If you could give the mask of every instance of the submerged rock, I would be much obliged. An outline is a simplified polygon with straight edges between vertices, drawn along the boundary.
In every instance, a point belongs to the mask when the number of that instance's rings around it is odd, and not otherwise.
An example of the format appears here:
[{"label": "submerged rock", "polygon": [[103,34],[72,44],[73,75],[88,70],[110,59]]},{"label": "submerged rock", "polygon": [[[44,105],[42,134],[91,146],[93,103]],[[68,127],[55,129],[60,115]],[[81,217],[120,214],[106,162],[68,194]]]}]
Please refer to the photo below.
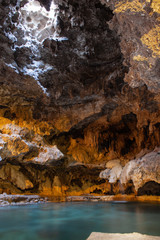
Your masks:
[{"label": "submerged rock", "polygon": [[47,201],[47,198],[40,197],[36,195],[9,195],[5,193],[1,194],[0,195],[0,207],[11,205],[23,205],[28,204],[43,203]]}]

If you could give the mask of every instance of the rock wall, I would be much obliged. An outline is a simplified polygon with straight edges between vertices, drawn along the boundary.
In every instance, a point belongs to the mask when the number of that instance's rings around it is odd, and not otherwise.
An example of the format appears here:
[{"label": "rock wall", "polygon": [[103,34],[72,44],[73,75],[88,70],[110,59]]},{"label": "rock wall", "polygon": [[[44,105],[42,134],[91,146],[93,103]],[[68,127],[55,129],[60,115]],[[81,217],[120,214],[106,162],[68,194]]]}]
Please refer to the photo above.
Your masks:
[{"label": "rock wall", "polygon": [[[123,1],[115,0],[84,0],[80,2],[75,0],[33,1],[0,0],[0,48],[1,52],[0,65],[0,135],[1,183],[2,189],[13,192],[38,192],[52,195],[71,194],[93,193],[108,194],[120,192],[122,183],[125,192],[131,193],[146,192],[142,187],[149,182],[160,183],[158,164],[154,152],[151,161],[153,168],[149,168],[148,161],[140,158],[160,145],[160,94],[159,89],[160,67],[159,60],[160,54],[159,39],[160,3],[156,0],[148,1],[142,0]],[[116,169],[116,173],[110,182],[110,170],[105,170],[107,162],[118,158],[119,165]],[[122,176],[123,181],[119,184],[120,176],[132,162],[134,166],[132,170],[135,177],[131,178]],[[65,164],[62,168],[63,179],[66,173],[66,178],[64,182],[60,180],[58,168],[53,168],[52,164],[59,164],[65,157]],[[31,179],[24,174],[26,166],[33,171]],[[53,190],[55,181],[59,182],[57,186],[68,190]],[[146,165],[148,178],[141,178]],[[103,169],[105,178],[101,179],[99,175]],[[152,177],[155,168],[158,177]],[[15,180],[13,176],[18,174],[19,178]],[[47,178],[51,170],[50,179]],[[54,181],[55,175],[59,179]],[[43,183],[47,190],[43,190]],[[70,184],[73,179],[74,185]],[[122,173],[118,172],[123,168]],[[16,174],[14,166],[16,165]],[[86,178],[84,173],[86,169]]]}]

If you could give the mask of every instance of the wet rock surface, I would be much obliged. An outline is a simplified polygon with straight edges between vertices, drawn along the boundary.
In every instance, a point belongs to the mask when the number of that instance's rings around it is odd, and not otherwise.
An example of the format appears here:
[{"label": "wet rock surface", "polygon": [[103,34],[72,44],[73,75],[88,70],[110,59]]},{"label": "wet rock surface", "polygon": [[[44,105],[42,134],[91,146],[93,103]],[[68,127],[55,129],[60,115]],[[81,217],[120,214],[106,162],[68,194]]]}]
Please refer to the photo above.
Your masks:
[{"label": "wet rock surface", "polygon": [[[80,2],[75,0],[35,1],[30,1],[33,11],[29,9],[28,1],[0,1],[0,49],[1,53],[0,62],[0,134],[1,186],[5,191],[30,192],[58,195],[91,193],[89,194],[116,194],[120,192],[140,194],[154,194],[159,195],[159,167],[158,153],[153,150],[160,145],[160,129],[159,60],[160,55],[159,40],[159,24],[160,12],[159,4],[156,0],[144,2],[136,0],[128,1],[84,0]],[[120,162],[117,166],[108,167],[106,163],[116,159]],[[126,177],[124,171],[132,165],[130,172]],[[103,171],[104,179],[100,178],[99,174]],[[142,157],[149,152],[151,157]],[[122,182],[123,188],[119,180],[125,178]],[[28,178],[30,172],[32,172],[32,176]],[[58,164],[54,168],[52,164]],[[63,162],[63,158],[68,159]]]},{"label": "wet rock surface", "polygon": [[21,161],[21,162],[14,159],[6,160],[0,162],[0,192],[3,193],[5,192],[9,194],[19,193],[28,194],[33,194],[33,193],[52,197],[65,197],[69,195],[75,195],[73,194],[81,195],[90,193],[100,189],[100,192],[106,191],[106,187],[110,188],[109,184],[105,183],[105,181],[99,178],[99,174],[102,168],[98,167],[88,167],[81,165],[72,166],[68,166],[68,159],[63,158],[60,160],[54,161],[43,165],[39,163],[27,162]]},{"label": "wet rock surface", "polygon": [[35,195],[9,195],[5,193],[4,194],[0,194],[0,207],[11,205],[22,205],[29,204],[42,203],[47,202],[47,198],[43,198]]}]

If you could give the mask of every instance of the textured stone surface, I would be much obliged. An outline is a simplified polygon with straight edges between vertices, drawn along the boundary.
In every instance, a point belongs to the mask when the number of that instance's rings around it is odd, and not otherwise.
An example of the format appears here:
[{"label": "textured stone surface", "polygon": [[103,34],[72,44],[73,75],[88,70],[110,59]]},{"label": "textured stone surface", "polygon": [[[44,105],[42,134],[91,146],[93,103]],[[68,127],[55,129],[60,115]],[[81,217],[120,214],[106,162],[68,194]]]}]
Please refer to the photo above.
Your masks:
[{"label": "textured stone surface", "polygon": [[125,184],[132,180],[136,190],[141,187],[147,182],[152,181],[156,181],[154,182],[160,183],[160,149],[156,149],[155,151],[147,154],[143,157],[139,159],[133,160],[126,164],[121,174],[120,180],[122,184]]},{"label": "textured stone surface", "polygon": [[79,195],[99,193],[105,193],[107,189],[110,189],[110,185],[103,180],[99,178],[99,174],[102,168],[98,167],[87,167],[82,165],[68,166],[68,159],[64,158],[54,161],[49,164],[42,165],[41,163],[26,162],[22,161],[17,161],[16,158],[14,158],[7,160],[0,162],[0,193],[17,194],[15,193],[31,194],[35,193],[38,194],[53,197],[64,197],[72,195]]},{"label": "textured stone surface", "polygon": [[106,166],[107,168],[103,171],[100,173],[100,178],[108,179],[110,183],[114,183],[118,181],[116,180],[119,180],[122,170],[122,165],[121,167],[120,161],[116,160],[112,160],[112,161],[107,162]]},{"label": "textured stone surface", "polygon": [[[63,155],[57,148],[55,144],[55,146],[51,146],[45,143],[41,134],[36,133],[31,130],[30,130],[28,125],[21,127],[14,124],[14,125],[9,122],[7,124],[3,124],[3,127],[1,128],[0,139],[0,155],[2,159],[15,157],[18,160],[31,161],[35,162],[35,161],[39,162],[44,163],[48,161],[57,160],[63,157]],[[38,129],[36,130],[40,131],[42,130]]]},{"label": "textured stone surface", "polygon": [[110,240],[108,239],[113,240],[129,240],[127,239],[134,240],[159,240],[160,238],[160,237],[156,236],[153,236],[145,235],[137,233],[121,234],[116,234],[118,233],[114,234],[104,233],[99,233],[93,232],[89,237],[87,240]]},{"label": "textured stone surface", "polygon": [[[56,30],[60,37],[64,37],[69,40],[50,40],[47,36],[42,45],[37,45],[37,50],[39,55],[35,56],[29,47],[15,47],[16,43],[6,37],[9,35],[4,35],[3,29],[7,28],[8,34],[14,32],[11,28],[15,28],[14,24],[9,25],[10,18],[5,23],[5,15],[10,8],[1,6],[4,10],[4,16],[1,20],[2,28],[2,32],[5,44],[2,48],[5,51],[10,52],[9,56],[2,52],[1,82],[3,83],[0,96],[1,100],[1,115],[7,119],[9,118],[19,125],[19,117],[24,125],[24,120],[33,124],[45,122],[46,124],[43,129],[48,132],[50,145],[57,141],[58,148],[63,148],[65,154],[71,154],[76,161],[89,163],[100,162],[116,158],[127,159],[131,159],[144,148],[154,149],[154,147],[159,145],[159,97],[157,85],[155,85],[156,93],[150,89],[150,85],[146,82],[144,77],[149,69],[148,65],[145,65],[144,72],[142,67],[134,66],[135,62],[140,65],[143,61],[136,61],[146,59],[138,51],[138,56],[134,62],[131,58],[139,48],[142,52],[146,45],[141,43],[140,47],[141,38],[136,31],[147,31],[138,22],[141,18],[147,27],[152,26],[151,22],[148,26],[148,21],[154,20],[157,15],[150,16],[147,10],[141,10],[141,4],[137,2],[126,3],[108,2],[106,7],[97,1],[87,1],[79,3],[75,3],[68,1],[57,1],[57,8],[60,9],[56,16],[57,20]],[[54,68],[39,74],[40,87],[33,78],[23,75],[24,71],[20,65],[27,66],[29,57],[39,64],[39,60],[43,59],[42,67],[48,64]],[[141,74],[143,83],[139,85],[139,81],[137,75],[132,76],[131,71],[135,74]],[[7,67],[3,62],[10,64],[16,69],[17,73]],[[127,76],[131,77],[138,85],[134,88]],[[62,142],[63,138],[67,139],[66,148]],[[152,74],[158,74],[153,66],[152,68]],[[152,84],[155,84],[159,81],[152,78]],[[43,91],[42,85],[46,90],[49,95],[46,95]],[[23,38],[23,34],[19,34],[19,42]],[[42,20],[42,16],[35,14],[35,18],[38,17]],[[152,60],[157,62],[156,58],[151,56]],[[137,12],[131,8],[134,5]],[[134,40],[135,48],[129,47],[133,45]],[[148,72],[147,79],[150,77]],[[123,25],[127,22],[127,26]],[[20,70],[21,74],[17,74]],[[130,24],[132,29],[129,29]],[[50,123],[49,130],[48,123]]]},{"label": "textured stone surface", "polygon": [[11,205],[23,205],[28,204],[43,203],[47,201],[47,198],[43,198],[35,195],[9,195],[5,193],[4,194],[0,194],[0,207]]},{"label": "textured stone surface", "polygon": [[[146,154],[140,158],[138,158],[134,160],[129,161],[124,167],[121,166],[120,161],[116,160],[114,160],[107,162],[106,166],[107,168],[101,172],[99,176],[100,178],[109,180],[110,183],[115,183],[119,180],[122,185],[121,188],[122,192],[125,191],[127,185],[128,188],[128,183],[133,183],[136,193],[139,188],[139,193],[140,195],[144,194],[153,195],[160,195],[159,187],[160,179],[160,149],[158,148],[153,151],[153,152]],[[148,189],[147,191],[147,187],[148,185]]]},{"label": "textured stone surface", "polygon": [[128,202],[149,202],[160,203],[160,196],[155,196],[157,195],[152,196],[148,196],[143,194],[143,196],[136,196],[132,194],[132,195],[125,194],[109,195],[101,195],[97,196],[89,194],[85,195],[79,196],[70,196],[66,197],[66,201],[73,202],[85,202],[89,201],[94,202],[110,202],[123,203],[121,204]]}]

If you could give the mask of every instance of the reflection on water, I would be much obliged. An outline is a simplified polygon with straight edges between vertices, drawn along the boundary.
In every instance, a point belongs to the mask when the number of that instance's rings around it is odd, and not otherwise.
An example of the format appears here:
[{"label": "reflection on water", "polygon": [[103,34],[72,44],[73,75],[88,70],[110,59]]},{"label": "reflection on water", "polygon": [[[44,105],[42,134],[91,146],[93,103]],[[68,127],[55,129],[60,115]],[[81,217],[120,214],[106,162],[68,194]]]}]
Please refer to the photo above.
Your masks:
[{"label": "reflection on water", "polygon": [[89,236],[91,232],[124,233],[137,232],[145,234],[156,235],[160,236],[160,205],[152,204],[117,202],[111,203],[50,203],[38,205],[14,206],[0,208],[0,240],[84,240]]}]

